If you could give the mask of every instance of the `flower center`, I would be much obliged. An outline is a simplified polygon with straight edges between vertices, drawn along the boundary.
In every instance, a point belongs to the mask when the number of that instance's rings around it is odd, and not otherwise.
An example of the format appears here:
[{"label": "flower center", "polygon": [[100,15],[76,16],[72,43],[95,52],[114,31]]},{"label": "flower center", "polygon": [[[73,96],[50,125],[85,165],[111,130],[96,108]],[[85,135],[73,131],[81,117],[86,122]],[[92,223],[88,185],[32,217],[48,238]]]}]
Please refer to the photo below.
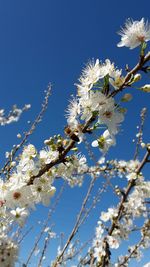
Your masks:
[{"label": "flower center", "polygon": [[137,36],[138,41],[143,42],[145,41],[145,36],[143,35],[139,36]]},{"label": "flower center", "polygon": [[17,200],[21,197],[21,193],[20,192],[16,192],[13,194],[13,198]]},{"label": "flower center", "polygon": [[102,135],[98,140],[98,144],[100,149],[104,149],[105,143],[105,139]]},{"label": "flower center", "polygon": [[5,201],[0,200],[0,207],[2,207],[5,203]]},{"label": "flower center", "polygon": [[41,192],[42,190],[42,188],[40,186],[37,188],[37,192]]},{"label": "flower center", "polygon": [[111,118],[112,114],[112,112],[110,111],[106,111],[103,115],[107,118]]}]

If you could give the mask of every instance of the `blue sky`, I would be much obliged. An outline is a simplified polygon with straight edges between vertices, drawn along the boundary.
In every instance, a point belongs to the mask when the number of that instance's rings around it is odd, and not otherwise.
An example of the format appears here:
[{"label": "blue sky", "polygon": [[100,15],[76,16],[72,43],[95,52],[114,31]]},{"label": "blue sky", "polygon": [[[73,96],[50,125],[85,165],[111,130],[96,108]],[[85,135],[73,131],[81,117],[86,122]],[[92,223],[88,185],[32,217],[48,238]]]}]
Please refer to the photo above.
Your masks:
[{"label": "blue sky", "polygon": [[[0,148],[1,158],[4,159],[4,153],[12,147],[17,141],[16,135],[18,132],[22,133],[28,129],[27,120],[33,120],[40,109],[44,93],[48,83],[51,82],[53,86],[52,94],[47,112],[43,120],[30,140],[39,150],[43,145],[43,140],[56,133],[62,132],[66,123],[64,115],[64,111],[68,103],[69,98],[71,94],[75,94],[75,88],[74,84],[80,75],[82,69],[89,59],[96,58],[103,60],[107,58],[115,62],[118,67],[123,69],[127,62],[131,67],[137,62],[138,54],[138,48],[132,51],[125,48],[117,48],[116,44],[119,42],[120,38],[116,33],[124,23],[126,19],[130,17],[137,21],[143,17],[149,20],[150,0],[140,1],[130,0],[122,1],[116,0],[112,1],[88,0],[46,0],[42,1],[38,0],[27,0],[25,1],[15,0],[0,1],[0,88],[1,92],[0,103],[0,107],[9,110],[14,103],[21,107],[26,103],[32,104],[32,109],[22,116],[20,123],[1,128],[0,133]],[[133,153],[133,145],[131,141],[134,136],[139,119],[138,115],[142,107],[149,104],[149,96],[145,98],[145,94],[133,91],[134,96],[133,102],[128,104],[128,113],[121,132],[118,137],[118,143],[122,144],[111,151],[111,156],[131,159]],[[63,200],[64,211],[59,209],[58,219],[63,221],[64,217],[64,213],[69,212],[74,209],[73,217],[78,209],[83,195],[86,191],[86,183],[83,191],[76,189],[67,192]],[[40,209],[38,216],[44,216],[45,210]],[[73,219],[67,219],[67,227],[73,223]],[[72,205],[68,205],[68,200],[73,194]],[[62,231],[60,224],[57,229]],[[146,132],[149,132],[147,123]],[[75,198],[78,193],[78,199]]]}]

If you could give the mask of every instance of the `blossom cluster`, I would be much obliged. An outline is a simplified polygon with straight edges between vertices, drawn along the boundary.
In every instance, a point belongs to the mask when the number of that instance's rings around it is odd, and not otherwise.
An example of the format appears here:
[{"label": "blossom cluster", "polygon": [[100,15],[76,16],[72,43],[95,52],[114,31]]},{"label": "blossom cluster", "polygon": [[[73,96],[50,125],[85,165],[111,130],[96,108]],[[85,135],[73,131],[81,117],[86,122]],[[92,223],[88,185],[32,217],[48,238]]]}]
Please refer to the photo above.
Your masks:
[{"label": "blossom cluster", "polygon": [[18,256],[18,247],[17,243],[13,242],[11,238],[6,235],[2,234],[1,236],[0,234],[0,266],[3,267],[11,267],[15,266],[15,263]]},{"label": "blossom cluster", "polygon": [[[100,127],[105,125],[106,129],[101,136],[91,143],[93,147],[98,146],[103,153],[107,152],[110,146],[115,145],[115,136],[118,132],[120,123],[124,120],[124,114],[123,110],[115,101],[113,97],[111,97],[111,90],[117,90],[123,86],[125,82],[125,78],[122,74],[122,70],[117,69],[114,64],[107,58],[103,64],[98,58],[94,63],[94,60],[88,63],[85,69],[84,69],[77,85],[77,97],[72,100],[68,108],[67,121],[72,130],[76,132],[82,141],[82,136],[81,125],[85,122],[94,117],[96,122],[94,127],[98,126]],[[140,21],[136,21],[128,20],[125,25],[125,26],[119,34],[121,34],[121,41],[118,45],[119,47],[124,46],[134,48],[141,44],[150,40],[150,27],[147,21],[145,24],[143,17]],[[128,84],[130,85],[142,78],[139,73],[134,75],[129,79]],[[127,101],[131,100],[131,95],[127,94],[121,101]],[[149,85],[146,85],[139,89],[144,91],[144,87],[149,88]]]},{"label": "blossom cluster", "polygon": [[[125,176],[127,177],[128,183],[137,180],[133,190],[129,195],[126,201],[124,202],[123,207],[122,215],[119,217],[120,208],[120,204],[116,207],[110,207],[106,212],[102,211],[100,217],[96,231],[95,237],[93,242],[94,254],[93,254],[97,262],[101,262],[103,256],[107,257],[110,256],[105,253],[111,249],[118,249],[120,246],[123,240],[127,240],[134,230],[139,227],[136,224],[136,218],[143,218],[145,221],[144,226],[142,227],[140,232],[141,238],[140,244],[132,247],[129,246],[128,250],[131,254],[132,258],[141,259],[142,255],[142,249],[150,247],[150,243],[149,221],[149,213],[146,200],[150,199],[150,182],[144,180],[143,174],[137,175],[132,175],[136,173],[137,168],[139,165],[139,161],[135,160],[136,161],[132,160],[128,162],[122,161],[114,161],[119,171],[118,175],[122,177]],[[129,266],[125,264],[127,256],[123,256],[118,258],[118,263],[109,266],[119,267],[122,263],[125,266]],[[106,230],[111,224],[115,224],[116,221],[116,225],[110,235]],[[124,196],[125,192],[117,187],[115,192],[119,195]],[[115,169],[113,175],[116,173]],[[108,247],[106,250],[106,243]]]},{"label": "blossom cluster", "polygon": [[[110,86],[116,89],[123,83],[124,79],[121,75],[122,71],[115,68],[114,63],[111,63],[109,59],[106,60],[105,63],[101,63],[97,58],[96,62],[93,61],[88,64],[84,70],[79,80],[80,84],[77,84],[78,97],[75,98],[70,104],[68,108],[67,122],[73,131],[77,132],[80,139],[82,140],[82,135],[81,126],[84,122],[88,122],[93,116],[95,119],[95,126],[105,126],[105,130],[103,134],[96,140],[91,144],[94,146],[98,146],[104,153],[108,150],[111,145],[115,145],[115,136],[118,132],[119,128],[119,124],[124,120],[124,115],[121,109],[115,102],[114,98],[109,96]],[[109,92],[106,92],[108,88]]]},{"label": "blossom cluster", "polygon": [[59,152],[54,149],[54,143],[53,145],[53,150],[51,145],[46,148],[42,150],[38,153],[35,147],[30,144],[24,148],[23,152],[20,156],[20,159],[15,169],[12,173],[9,179],[4,182],[3,180],[0,180],[0,212],[10,220],[15,221],[15,220],[22,226],[24,221],[29,214],[29,209],[32,208],[33,209],[36,204],[41,203],[45,205],[49,205],[50,198],[54,195],[56,189],[53,185],[55,179],[59,177],[64,179],[72,186],[77,184],[81,186],[83,178],[82,173],[84,173],[87,168],[86,162],[86,158],[80,155],[76,155],[66,157],[65,162],[51,168],[51,170],[46,172],[42,175],[33,180],[33,181],[30,185],[30,178],[37,175],[43,166],[45,166],[55,160],[59,156]]},{"label": "blossom cluster", "polygon": [[3,126],[7,124],[14,123],[12,122],[17,122],[19,119],[23,111],[25,111],[29,109],[30,109],[31,105],[30,104],[26,104],[22,109],[18,108],[15,104],[12,109],[6,117],[4,109],[0,109],[0,125]]},{"label": "blossom cluster", "polygon": [[[124,110],[120,103],[128,101],[132,99],[131,94],[126,94],[121,98],[118,104],[113,96],[126,87],[131,85],[141,79],[141,75],[135,72],[128,76],[123,76],[122,70],[117,68],[108,58],[103,63],[98,59],[88,63],[82,73],[77,85],[77,96],[71,100],[67,110],[67,126],[64,131],[68,138],[64,138],[59,135],[52,137],[44,141],[45,147],[38,152],[34,145],[30,144],[24,147],[22,153],[10,163],[7,180],[0,178],[0,222],[1,226],[0,235],[0,266],[5,267],[13,267],[18,255],[18,246],[6,233],[16,221],[22,227],[31,211],[37,204],[41,203],[47,206],[56,190],[54,184],[55,180],[61,177],[72,187],[76,185],[81,186],[84,178],[84,174],[91,172],[91,176],[97,177],[103,172],[111,178],[117,175],[122,179],[124,176],[127,187],[120,189],[117,185],[114,191],[119,199],[119,204],[114,207],[110,206],[106,212],[101,212],[91,250],[89,252],[99,265],[105,260],[105,266],[112,266],[117,267],[121,264],[128,266],[125,259],[129,256],[120,257],[117,263],[111,265],[110,260],[111,250],[119,248],[123,240],[127,240],[136,224],[136,219],[142,217],[144,221],[144,225],[141,229],[141,240],[138,247],[134,246],[128,248],[128,252],[135,258],[139,258],[141,254],[140,248],[148,248],[150,245],[150,236],[147,204],[146,200],[150,198],[150,182],[145,180],[141,172],[137,172],[140,163],[137,159],[128,161],[120,160],[114,160],[106,163],[99,168],[99,164],[103,164],[104,160],[99,161],[94,167],[88,167],[86,157],[76,152],[69,151],[75,149],[74,144],[83,142],[85,133],[95,133],[96,139],[92,141],[92,147],[98,147],[105,156],[110,147],[116,145],[116,135],[118,134],[120,126],[124,119]],[[128,20],[121,32],[121,41],[118,45],[119,47],[126,46],[132,49],[141,45],[140,57],[142,57],[146,47],[146,42],[150,40],[150,26],[141,19],[141,21],[136,21]],[[26,104],[23,109],[19,109],[15,105],[9,115],[5,116],[4,110],[0,110],[0,125],[5,125],[18,120],[22,112],[31,106]],[[67,253],[63,255],[65,261],[76,253],[74,245],[70,244]],[[150,87],[148,84],[139,89],[148,93]],[[63,250],[59,250],[57,254],[61,254]],[[9,152],[6,157],[11,158]],[[125,188],[132,188],[131,192]],[[149,69],[144,69],[145,73]],[[100,128],[100,133],[96,134]]]}]

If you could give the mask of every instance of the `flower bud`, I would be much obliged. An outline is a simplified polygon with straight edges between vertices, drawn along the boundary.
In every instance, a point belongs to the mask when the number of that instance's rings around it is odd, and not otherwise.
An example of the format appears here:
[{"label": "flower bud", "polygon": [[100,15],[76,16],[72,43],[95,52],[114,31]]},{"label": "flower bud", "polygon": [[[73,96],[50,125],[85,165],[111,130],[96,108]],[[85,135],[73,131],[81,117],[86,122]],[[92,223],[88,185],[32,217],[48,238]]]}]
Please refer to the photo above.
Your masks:
[{"label": "flower bud", "polygon": [[21,134],[19,132],[17,135],[17,138],[21,138]]},{"label": "flower bud", "polygon": [[12,166],[10,167],[15,167],[16,166],[16,162],[14,161],[12,161],[10,165]]},{"label": "flower bud", "polygon": [[148,142],[147,147],[148,151],[150,151],[150,144]]},{"label": "flower bud", "polygon": [[130,93],[126,93],[126,95],[125,93],[121,100],[123,102],[130,102],[128,101],[132,100],[132,95]]},{"label": "flower bud", "polygon": [[145,85],[139,89],[145,92],[150,92],[150,84],[147,84]]},{"label": "flower bud", "polygon": [[134,77],[133,82],[136,82],[140,80],[141,78],[141,74],[135,74]]},{"label": "flower bud", "polygon": [[49,139],[46,139],[44,142],[45,145],[51,145],[52,143],[53,142]]},{"label": "flower bud", "polygon": [[136,75],[131,75],[131,80],[130,78],[129,85],[130,85],[140,80],[141,78],[141,74],[134,74]]},{"label": "flower bud", "polygon": [[143,148],[147,147],[146,146],[146,145],[143,141],[141,144],[142,149]]}]

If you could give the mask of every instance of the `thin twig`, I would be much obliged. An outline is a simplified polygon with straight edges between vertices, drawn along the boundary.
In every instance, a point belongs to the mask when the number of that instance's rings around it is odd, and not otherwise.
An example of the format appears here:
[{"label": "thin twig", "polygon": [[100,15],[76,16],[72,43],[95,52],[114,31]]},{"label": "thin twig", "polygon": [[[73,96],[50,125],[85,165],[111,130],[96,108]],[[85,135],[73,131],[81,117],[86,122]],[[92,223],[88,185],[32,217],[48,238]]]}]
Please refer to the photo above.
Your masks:
[{"label": "thin twig", "polygon": [[127,74],[124,79],[124,81],[122,85],[116,90],[112,92],[109,96],[109,97],[113,97],[124,89],[128,86],[128,82],[129,82],[132,76],[133,75],[134,75],[140,70],[142,70],[143,65],[150,60],[150,52],[148,52],[145,56],[142,61],[140,59],[139,61],[135,67],[130,71]]},{"label": "thin twig", "polygon": [[3,172],[7,171],[9,172],[11,169],[11,165],[9,164],[13,161],[14,157],[19,149],[26,143],[29,136],[33,133],[36,128],[37,124],[41,121],[46,110],[48,106],[49,98],[51,94],[51,85],[49,84],[47,88],[46,93],[43,104],[42,103],[42,108],[36,118],[28,131],[29,132],[25,132],[24,136],[20,143],[19,144],[15,146],[11,152],[11,156],[5,164],[3,168],[0,170],[0,174],[5,173]]},{"label": "thin twig", "polygon": [[143,132],[144,126],[146,115],[147,109],[145,108],[144,107],[141,111],[140,117],[141,117],[140,127],[138,133],[138,137],[136,147],[134,156],[134,160],[136,159],[139,153],[140,143],[141,145],[141,140]]},{"label": "thin twig", "polygon": [[71,232],[71,233],[68,238],[65,245],[64,246],[64,247],[60,254],[57,258],[53,265],[53,267],[57,267],[61,262],[61,260],[63,256],[71,241],[75,235],[78,230],[80,224],[80,220],[84,211],[86,204],[89,198],[91,192],[93,188],[95,181],[96,178],[94,176],[90,183],[87,193],[84,199],[79,213],[77,217],[77,219],[72,231]]},{"label": "thin twig", "polygon": [[66,183],[64,183],[60,190],[60,191],[52,207],[49,211],[47,218],[47,220],[46,220],[40,233],[39,236],[38,236],[33,248],[30,253],[26,262],[25,266],[27,267],[28,264],[34,252],[37,247],[37,246],[43,235],[46,228],[51,217],[53,212],[54,212],[59,201],[61,197],[65,187]]}]

